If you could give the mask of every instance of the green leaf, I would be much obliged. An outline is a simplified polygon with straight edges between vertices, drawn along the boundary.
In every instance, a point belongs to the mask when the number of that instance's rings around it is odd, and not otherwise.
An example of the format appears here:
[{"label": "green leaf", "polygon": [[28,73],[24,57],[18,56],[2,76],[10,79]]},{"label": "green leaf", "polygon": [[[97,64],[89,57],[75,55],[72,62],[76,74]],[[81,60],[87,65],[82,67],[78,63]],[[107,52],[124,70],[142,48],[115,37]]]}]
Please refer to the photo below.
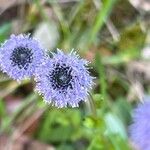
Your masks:
[{"label": "green leaf", "polygon": [[110,113],[107,113],[104,118],[106,125],[106,134],[110,135],[109,134],[119,135],[124,139],[128,138],[127,137],[126,131],[124,126],[120,119],[114,114]]},{"label": "green leaf", "polygon": [[0,42],[2,42],[7,38],[10,33],[11,29],[11,24],[12,23],[8,22],[3,24],[0,26]]}]

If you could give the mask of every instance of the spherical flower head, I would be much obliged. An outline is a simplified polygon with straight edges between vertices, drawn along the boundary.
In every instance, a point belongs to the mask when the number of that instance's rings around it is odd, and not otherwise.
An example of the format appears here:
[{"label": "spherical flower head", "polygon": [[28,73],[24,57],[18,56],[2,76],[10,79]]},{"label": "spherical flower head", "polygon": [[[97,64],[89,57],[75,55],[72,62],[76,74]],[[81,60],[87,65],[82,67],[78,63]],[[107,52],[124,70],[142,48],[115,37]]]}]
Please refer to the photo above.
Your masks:
[{"label": "spherical flower head", "polygon": [[80,101],[82,100],[86,101],[88,94],[88,92],[91,88],[93,83],[92,80],[93,78],[90,76],[88,71],[86,67],[89,63],[87,61],[83,59],[79,59],[78,55],[74,52],[72,50],[72,52],[68,54],[64,54],[61,50],[57,50],[57,54],[53,53],[53,58],[48,58],[46,62],[39,67],[36,71],[36,82],[37,82],[36,86],[36,90],[43,95],[44,99],[44,101],[53,105],[60,108],[63,107],[67,107],[68,105],[72,107],[77,107]]},{"label": "spherical flower head", "polygon": [[0,50],[0,64],[2,71],[6,73],[12,78],[19,81],[25,79],[25,78],[29,78],[34,75],[36,67],[40,64],[41,64],[44,59],[44,52],[40,44],[34,39],[32,39],[29,35],[25,35],[19,34],[21,35],[11,35],[9,39],[2,44]]},{"label": "spherical flower head", "polygon": [[150,150],[150,97],[145,97],[143,103],[138,105],[138,107],[134,110],[133,115],[133,123],[130,127],[130,131],[131,139],[135,145],[140,149],[138,150]]}]

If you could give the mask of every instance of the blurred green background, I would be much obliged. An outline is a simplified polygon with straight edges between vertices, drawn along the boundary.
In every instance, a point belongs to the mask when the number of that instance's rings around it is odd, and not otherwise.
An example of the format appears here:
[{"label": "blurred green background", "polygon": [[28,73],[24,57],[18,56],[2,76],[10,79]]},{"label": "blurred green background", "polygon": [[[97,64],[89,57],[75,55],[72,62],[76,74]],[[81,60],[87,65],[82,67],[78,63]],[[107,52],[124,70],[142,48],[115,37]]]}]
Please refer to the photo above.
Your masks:
[{"label": "blurred green background", "polygon": [[150,89],[149,85],[150,81],[150,17],[150,1],[146,0],[17,0],[0,0],[0,43],[4,42],[12,34],[29,33],[40,41],[47,51],[54,51],[58,48],[68,52],[74,48],[81,56],[91,62],[90,71],[92,76],[96,77],[94,86],[88,101],[86,103],[82,102],[79,108],[71,108],[59,109],[46,105],[38,94],[34,92],[34,81],[27,80],[20,84],[8,78],[4,73],[0,72],[0,149],[21,150],[54,150],[125,150],[136,150],[136,145],[133,144],[129,137],[128,128],[132,121],[132,111],[135,106],[143,95],[150,93]]}]

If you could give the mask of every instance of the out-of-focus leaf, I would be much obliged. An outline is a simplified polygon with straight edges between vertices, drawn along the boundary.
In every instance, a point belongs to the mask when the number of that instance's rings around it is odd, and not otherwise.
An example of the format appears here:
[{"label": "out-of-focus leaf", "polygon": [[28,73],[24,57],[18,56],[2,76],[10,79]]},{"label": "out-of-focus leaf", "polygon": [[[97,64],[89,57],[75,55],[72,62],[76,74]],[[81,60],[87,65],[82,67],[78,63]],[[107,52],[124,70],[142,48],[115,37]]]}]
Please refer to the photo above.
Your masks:
[{"label": "out-of-focus leaf", "polygon": [[128,140],[126,139],[127,140],[123,139],[122,138],[122,137],[118,135],[111,134],[106,137],[110,140],[110,141],[112,145],[112,149],[115,150],[120,150],[121,147],[121,150],[131,150],[128,144]]},{"label": "out-of-focus leaf", "polygon": [[119,99],[114,103],[113,108],[113,109],[118,116],[119,116],[120,120],[122,120],[124,124],[124,125],[128,125],[130,123],[131,119],[131,106],[127,101],[127,100],[121,98]]},{"label": "out-of-focus leaf", "polygon": [[93,98],[96,108],[100,108],[102,104],[102,101],[104,101],[104,97],[100,94],[95,94],[94,93]]},{"label": "out-of-focus leaf", "polygon": [[111,113],[107,113],[104,118],[106,125],[107,129],[106,127],[107,131],[106,129],[106,134],[110,135],[108,134],[114,134],[114,135],[118,134],[120,136],[124,139],[128,138],[127,137],[126,131],[124,125],[123,124],[117,116]]},{"label": "out-of-focus leaf", "polygon": [[108,135],[108,136],[101,134],[102,135],[97,135],[93,137],[92,142],[90,144],[88,148],[88,150],[130,150],[128,146],[128,145],[127,141],[126,141],[122,139],[121,138],[121,137],[114,135]]},{"label": "out-of-focus leaf", "polygon": [[101,140],[101,137],[100,136],[96,136],[92,141],[90,145],[87,150],[101,150],[106,149],[104,147],[106,146],[104,145],[103,144]]},{"label": "out-of-focus leaf", "polygon": [[86,117],[83,123],[85,127],[89,128],[90,129],[97,129],[103,127],[103,125],[104,125],[102,120],[98,118],[95,118],[91,116],[87,117]]},{"label": "out-of-focus leaf", "polygon": [[0,42],[3,42],[7,37],[10,33],[11,29],[11,23],[7,22],[9,23],[4,23],[4,24],[0,26]]},{"label": "out-of-focus leaf", "polygon": [[[39,133],[38,136],[41,140],[47,141],[58,142],[62,142],[70,139],[71,140],[72,140],[77,137],[80,136],[79,128],[81,121],[81,115],[79,111],[78,110],[74,111],[69,109],[63,109],[60,111],[56,109],[52,109],[52,110],[48,112],[45,116],[45,119]],[[57,135],[63,135],[63,138],[60,136]]]}]

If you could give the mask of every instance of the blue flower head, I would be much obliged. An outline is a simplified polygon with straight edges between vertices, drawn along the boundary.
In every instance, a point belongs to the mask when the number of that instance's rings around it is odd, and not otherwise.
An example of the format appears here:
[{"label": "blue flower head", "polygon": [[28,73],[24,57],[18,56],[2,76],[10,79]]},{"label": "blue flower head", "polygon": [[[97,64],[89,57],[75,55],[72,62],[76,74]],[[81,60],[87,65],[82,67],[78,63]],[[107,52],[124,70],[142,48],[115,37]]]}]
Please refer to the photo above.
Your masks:
[{"label": "blue flower head", "polygon": [[36,85],[36,89],[39,93],[43,95],[44,99],[45,102],[50,103],[55,106],[58,107],[65,107],[68,105],[72,107],[77,107],[79,102],[82,100],[86,100],[88,93],[92,86],[92,79],[94,79],[90,76],[88,71],[86,67],[89,63],[87,61],[83,59],[79,59],[78,55],[74,52],[72,50],[72,52],[68,54],[64,54],[61,50],[57,50],[56,54],[52,53],[53,57],[52,59],[48,58],[46,62],[39,67],[36,71],[36,79],[35,79],[37,83]]},{"label": "blue flower head", "polygon": [[130,133],[131,139],[134,143],[140,150],[150,150],[150,97],[146,97],[144,98],[144,102],[143,104],[139,104],[137,108],[134,110],[133,115],[133,123],[130,128]]},{"label": "blue flower head", "polygon": [[44,53],[39,43],[34,39],[33,39],[27,35],[21,35],[23,34],[15,36],[16,35],[11,35],[9,39],[2,44],[0,50],[0,64],[2,71],[6,73],[12,78],[19,81],[20,80],[31,77],[33,75],[34,75],[36,67],[40,64],[41,64],[43,59],[44,59]]}]

